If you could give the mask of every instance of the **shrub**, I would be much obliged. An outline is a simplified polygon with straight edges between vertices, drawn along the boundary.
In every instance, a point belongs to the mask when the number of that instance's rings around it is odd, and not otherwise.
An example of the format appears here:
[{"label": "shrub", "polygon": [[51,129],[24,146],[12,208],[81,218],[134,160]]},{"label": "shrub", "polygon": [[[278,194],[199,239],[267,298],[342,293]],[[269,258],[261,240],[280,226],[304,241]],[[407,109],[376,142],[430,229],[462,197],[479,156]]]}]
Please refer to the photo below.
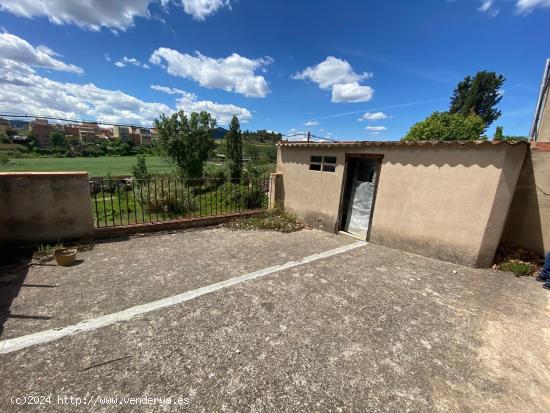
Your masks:
[{"label": "shrub", "polygon": [[280,207],[277,207],[258,216],[234,220],[224,225],[228,228],[236,230],[264,230],[277,231],[285,233],[298,231],[307,227],[298,221],[296,216]]},{"label": "shrub", "polygon": [[132,166],[132,172],[134,177],[137,181],[138,185],[141,185],[142,181],[150,179],[150,175],[147,168],[145,156],[143,155],[138,155],[136,164]]},{"label": "shrub", "polygon": [[265,195],[262,190],[262,188],[257,185],[246,185],[231,183],[226,183],[221,190],[222,194],[227,194],[224,199],[227,206],[237,206],[248,209],[261,208]]},{"label": "shrub", "polygon": [[225,166],[210,164],[206,164],[204,168],[204,177],[206,180],[206,182],[210,188],[216,188],[225,183],[226,179],[227,181],[228,171]]},{"label": "shrub", "polygon": [[465,141],[482,139],[481,135],[486,127],[481,116],[473,115],[465,116],[459,113],[439,112],[435,112],[424,120],[413,125],[407,134],[403,139],[405,141],[424,141],[428,140],[441,141],[451,141],[456,140]]},{"label": "shrub", "polygon": [[514,273],[517,277],[530,275],[534,273],[537,268],[535,264],[517,259],[510,259],[505,261],[504,261],[497,266],[499,270]]},{"label": "shrub", "polygon": [[9,161],[8,155],[4,153],[0,153],[0,165],[4,165],[8,163]]},{"label": "shrub", "polygon": [[150,187],[143,192],[143,199],[146,204],[146,208],[149,213],[162,213],[180,215],[184,215],[197,209],[193,199],[189,197],[185,191],[178,191],[177,199],[173,190],[169,192],[166,188],[161,189],[157,187],[156,194]]},{"label": "shrub", "polygon": [[37,250],[34,254],[35,258],[39,259],[39,260],[48,258],[52,258],[53,253],[56,249],[63,248],[63,243],[58,241],[57,243],[52,245],[48,244],[41,244],[39,245]]},{"label": "shrub", "polygon": [[532,275],[538,267],[545,260],[535,252],[503,243],[499,247],[495,255],[495,264],[493,268],[508,272],[512,272],[517,276]]}]

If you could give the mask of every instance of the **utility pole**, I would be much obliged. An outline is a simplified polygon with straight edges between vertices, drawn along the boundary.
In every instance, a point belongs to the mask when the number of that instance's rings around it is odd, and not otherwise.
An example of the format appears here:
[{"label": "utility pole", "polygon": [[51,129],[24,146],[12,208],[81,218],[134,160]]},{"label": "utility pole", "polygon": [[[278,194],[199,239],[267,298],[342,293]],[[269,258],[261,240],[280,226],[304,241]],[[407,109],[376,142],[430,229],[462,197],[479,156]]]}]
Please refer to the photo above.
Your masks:
[{"label": "utility pole", "polygon": [[307,142],[310,142],[310,131],[308,131],[307,136]]}]

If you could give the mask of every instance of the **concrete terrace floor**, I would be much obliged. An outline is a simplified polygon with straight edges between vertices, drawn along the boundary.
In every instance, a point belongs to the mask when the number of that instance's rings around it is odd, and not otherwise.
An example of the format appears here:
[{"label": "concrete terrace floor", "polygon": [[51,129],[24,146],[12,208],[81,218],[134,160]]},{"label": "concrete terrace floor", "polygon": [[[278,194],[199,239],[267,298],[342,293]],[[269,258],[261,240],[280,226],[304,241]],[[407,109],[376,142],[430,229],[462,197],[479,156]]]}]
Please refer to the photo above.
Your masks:
[{"label": "concrete terrace floor", "polygon": [[[549,412],[550,408],[550,293],[532,278],[520,278],[487,269],[472,269],[374,245],[363,246],[276,272],[114,324],[0,355],[0,411],[34,411],[38,406],[11,405],[11,396],[52,395],[51,403],[39,407],[43,411],[75,411],[75,406],[57,404],[57,396],[85,397],[88,403],[78,409],[86,411],[447,411]],[[9,291],[14,274],[0,274],[2,297],[18,294],[11,304],[0,340],[11,339],[50,329],[56,329],[230,279],[237,276],[351,244],[353,239],[312,230],[289,234],[266,232],[238,232],[214,228],[97,244],[92,250],[79,253],[80,263],[67,269],[51,265],[31,266],[19,291]],[[89,405],[94,397],[189,397],[188,406]]]}]

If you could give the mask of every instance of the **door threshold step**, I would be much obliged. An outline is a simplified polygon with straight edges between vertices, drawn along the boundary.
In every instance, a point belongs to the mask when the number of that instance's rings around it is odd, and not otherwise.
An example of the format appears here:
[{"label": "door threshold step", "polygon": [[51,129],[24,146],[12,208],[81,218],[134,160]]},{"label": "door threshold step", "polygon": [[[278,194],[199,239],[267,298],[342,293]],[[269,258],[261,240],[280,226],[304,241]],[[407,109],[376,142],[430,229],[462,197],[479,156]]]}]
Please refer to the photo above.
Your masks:
[{"label": "door threshold step", "polygon": [[359,236],[342,230],[341,230],[336,234],[341,235],[345,235],[349,237],[363,241],[367,242],[366,241],[366,240]]}]

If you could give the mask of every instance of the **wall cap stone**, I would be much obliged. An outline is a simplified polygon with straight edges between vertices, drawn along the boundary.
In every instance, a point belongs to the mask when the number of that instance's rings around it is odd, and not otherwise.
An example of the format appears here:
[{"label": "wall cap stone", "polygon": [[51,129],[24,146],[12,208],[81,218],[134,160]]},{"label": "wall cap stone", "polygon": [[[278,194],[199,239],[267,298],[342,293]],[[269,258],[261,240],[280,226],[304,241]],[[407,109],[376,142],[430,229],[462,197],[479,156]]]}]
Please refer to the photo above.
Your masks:
[{"label": "wall cap stone", "polygon": [[88,172],[84,171],[69,171],[67,172],[0,172],[0,177],[8,177],[12,176],[15,177],[32,177],[37,176],[41,177],[54,176],[88,176]]}]

